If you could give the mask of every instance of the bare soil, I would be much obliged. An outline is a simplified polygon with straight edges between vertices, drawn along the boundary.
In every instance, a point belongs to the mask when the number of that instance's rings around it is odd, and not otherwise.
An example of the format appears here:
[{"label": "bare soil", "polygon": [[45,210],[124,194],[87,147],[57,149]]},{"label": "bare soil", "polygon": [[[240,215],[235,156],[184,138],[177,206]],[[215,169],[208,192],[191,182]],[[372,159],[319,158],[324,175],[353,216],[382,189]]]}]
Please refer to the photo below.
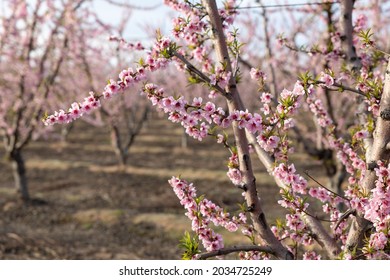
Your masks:
[{"label": "bare soil", "polygon": [[[171,176],[176,175],[193,182],[197,186],[199,195],[203,194],[228,210],[233,212],[239,210],[237,203],[242,203],[241,190],[235,188],[229,181],[226,175],[226,165],[229,155],[228,151],[212,139],[200,142],[190,139],[188,148],[180,148],[182,131],[180,127],[162,119],[152,119],[143,129],[131,150],[130,158],[126,168],[119,168],[109,140],[109,134],[106,128],[93,127],[80,121],[76,123],[66,144],[53,140],[41,140],[30,144],[26,149],[24,154],[27,166],[30,191],[33,201],[28,206],[17,200],[14,190],[12,174],[9,164],[4,160],[0,162],[0,259],[180,259],[180,250],[177,245],[185,230],[190,231],[190,223],[167,181]],[[258,160],[254,157],[259,193],[262,199],[268,221],[272,223],[284,213],[277,205],[279,191]],[[300,171],[308,169],[320,169],[318,163],[309,160],[297,157]],[[226,244],[247,242],[239,233],[226,235]]]}]

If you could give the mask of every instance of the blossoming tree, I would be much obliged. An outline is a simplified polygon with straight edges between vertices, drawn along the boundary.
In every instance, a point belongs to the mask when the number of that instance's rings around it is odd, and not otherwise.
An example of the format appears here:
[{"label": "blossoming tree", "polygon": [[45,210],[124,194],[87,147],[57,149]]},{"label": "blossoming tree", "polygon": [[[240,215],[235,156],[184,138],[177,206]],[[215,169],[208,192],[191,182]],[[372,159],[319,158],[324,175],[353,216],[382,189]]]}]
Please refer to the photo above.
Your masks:
[{"label": "blossoming tree", "polygon": [[[115,44],[108,48],[97,48],[96,43],[104,36],[105,40],[112,32],[113,26],[104,25],[94,12],[90,4],[84,0],[59,2],[46,0],[33,1],[17,0],[4,3],[0,17],[0,70],[2,74],[0,78],[0,134],[3,141],[6,158],[11,162],[16,190],[23,201],[30,201],[30,197],[23,151],[30,141],[52,131],[43,128],[40,120],[46,111],[56,108],[68,98],[78,98],[81,89],[90,90],[94,88],[93,81],[87,77],[97,77],[96,73],[91,73],[89,66],[93,63],[99,62],[101,85],[104,85],[105,76],[115,65],[96,60],[100,56],[109,59],[114,51],[110,53],[107,49],[115,50]],[[133,122],[129,124],[130,146],[140,128],[138,119],[144,119],[143,116],[133,116]],[[81,80],[71,75],[77,73],[88,78]],[[133,107],[136,102],[123,102],[123,104],[129,104]],[[98,123],[96,118],[90,118],[90,122]],[[58,112],[58,119],[61,120],[61,112]],[[130,7],[125,7],[128,15]],[[120,147],[121,151],[126,151],[125,147]],[[79,109],[75,108],[74,113]]]},{"label": "blossoming tree", "polygon": [[71,17],[80,8],[84,1],[69,1],[60,5],[51,1],[44,1],[40,0],[33,3],[26,1],[7,1],[0,19],[0,58],[1,62],[0,105],[0,131],[7,158],[11,161],[16,188],[22,199],[27,202],[30,198],[27,185],[26,170],[22,152],[31,139],[43,132],[40,122],[47,99],[53,94],[52,90],[69,51],[69,33],[72,28]]},{"label": "blossoming tree", "polygon": [[[244,103],[242,95],[246,88],[240,81],[241,72],[239,65],[242,49],[238,33],[232,26],[238,13],[235,0],[226,1],[220,9],[214,0],[194,1],[165,0],[164,2],[181,15],[173,19],[172,35],[166,37],[159,33],[153,46],[135,66],[123,70],[116,80],[112,79],[102,92],[92,92],[81,102],[74,102],[70,108],[49,116],[44,121],[46,125],[73,121],[101,106],[101,102],[116,102],[118,94],[140,83],[145,97],[158,109],[167,114],[168,119],[183,126],[187,134],[201,141],[207,137],[214,137],[229,153],[227,175],[235,186],[241,189],[245,202],[239,215],[233,216],[205,197],[197,194],[195,186],[184,178],[172,177],[169,182],[191,221],[195,237],[186,234],[181,243],[185,249],[184,258],[203,259],[238,252],[240,257],[246,259],[270,258],[287,259],[301,258],[308,259],[331,258],[389,258],[390,188],[389,146],[390,134],[390,65],[386,69],[387,55],[380,47],[370,31],[353,29],[352,15],[353,0],[340,3],[342,20],[339,32],[335,36],[340,46],[323,50],[313,47],[309,53],[321,55],[336,54],[337,59],[329,59],[325,69],[318,73],[309,69],[299,76],[299,80],[277,94],[277,100],[268,92],[260,93],[261,106],[257,112],[250,112]],[[311,185],[297,170],[291,158],[293,148],[290,133],[302,108],[310,113],[321,130],[324,144],[337,155],[337,160],[344,166],[349,178],[341,193],[334,192],[319,183]],[[196,97],[190,100],[182,96],[175,96],[169,90],[145,81],[150,73],[158,70],[163,71],[169,64],[176,64],[177,68],[186,73],[191,81],[203,84],[211,91],[208,98]],[[250,146],[275,181],[275,185],[280,189],[279,205],[287,209],[285,220],[273,226],[269,225],[257,189],[261,181],[255,178],[252,166],[254,162],[250,150]],[[341,94],[349,95],[349,100],[362,103],[367,106],[355,106],[363,118],[357,118],[350,138],[337,132],[336,121],[330,111],[332,107],[324,105],[324,89],[339,90]],[[252,244],[225,247],[222,236],[214,231],[211,224],[235,231],[241,229],[243,236],[249,238]],[[254,82],[263,85],[267,78],[261,69],[253,68],[249,73]],[[323,213],[314,212],[311,201],[321,204]],[[217,96],[225,101],[225,107],[218,101]],[[344,205],[346,212],[340,212],[340,204]],[[199,248],[199,242],[204,246],[205,252]],[[232,133],[225,133],[228,128]]]}]

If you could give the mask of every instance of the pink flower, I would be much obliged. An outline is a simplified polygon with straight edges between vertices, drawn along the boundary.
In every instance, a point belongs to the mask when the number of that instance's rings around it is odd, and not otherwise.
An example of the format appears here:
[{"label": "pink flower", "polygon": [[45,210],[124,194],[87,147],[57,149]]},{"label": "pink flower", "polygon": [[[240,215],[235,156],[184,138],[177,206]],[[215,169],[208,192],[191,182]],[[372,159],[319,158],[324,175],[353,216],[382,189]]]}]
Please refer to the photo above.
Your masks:
[{"label": "pink flower", "polygon": [[355,24],[354,28],[356,33],[359,33],[360,31],[365,29],[367,24],[367,16],[363,14],[360,14],[354,24]]},{"label": "pink flower", "polygon": [[82,114],[81,109],[78,103],[74,102],[75,103],[72,103],[70,110],[69,108],[70,117],[73,119],[75,119],[81,116]]},{"label": "pink flower", "polygon": [[264,82],[266,79],[267,78],[265,73],[260,70],[256,68],[251,68],[250,74],[251,78],[252,79],[258,81]]},{"label": "pink flower", "polygon": [[223,143],[223,142],[225,138],[222,134],[218,134],[217,137],[217,143]]},{"label": "pink flower", "polygon": [[67,114],[62,110],[58,111],[60,112],[55,112],[54,116],[56,117],[56,122],[60,124],[67,122],[68,122],[69,118]]},{"label": "pink flower", "polygon": [[111,79],[110,80],[108,85],[106,85],[106,86],[103,93],[104,98],[109,98],[113,95],[117,94],[121,88],[120,87],[117,82]]},{"label": "pink flower", "polygon": [[213,74],[209,77],[210,81],[210,85],[216,85],[217,83],[217,79],[215,74]]},{"label": "pink flower", "polygon": [[305,252],[303,255],[303,259],[306,260],[319,260],[321,259],[321,255],[317,255],[314,251],[307,251],[309,252]]},{"label": "pink flower", "polygon": [[217,97],[218,96],[218,92],[215,90],[211,90],[208,96],[210,99],[213,99]]},{"label": "pink flower", "polygon": [[372,248],[379,250],[383,250],[387,244],[388,238],[383,232],[378,232],[380,233],[374,233],[370,236],[370,240],[369,243]]},{"label": "pink flower", "polygon": [[368,131],[364,130],[359,130],[361,131],[356,132],[354,136],[355,136],[355,138],[359,140],[364,139],[368,137]]},{"label": "pink flower", "polygon": [[109,91],[105,91],[101,94],[103,94],[104,99],[108,99],[112,97],[112,93]]},{"label": "pink flower", "polygon": [[236,168],[229,168],[229,171],[227,173],[228,176],[235,186],[236,185],[240,185],[242,181],[242,176],[240,170],[239,170]]},{"label": "pink flower", "polygon": [[334,84],[334,80],[333,77],[328,74],[327,74],[323,72],[321,72],[320,81],[324,82],[325,86],[328,87],[332,86]]},{"label": "pink flower", "polygon": [[267,146],[271,149],[273,149],[277,147],[280,140],[281,139],[277,136],[270,136],[267,141]]},{"label": "pink flower", "polygon": [[233,222],[229,222],[226,227],[226,229],[230,232],[234,232],[238,230],[238,228],[237,224]]},{"label": "pink flower", "polygon": [[305,226],[303,222],[300,218],[299,215],[295,214],[288,214],[287,216],[286,214],[287,226],[289,226],[292,230],[296,231],[300,231],[303,230]]},{"label": "pink flower", "polygon": [[270,93],[263,92],[261,96],[261,102],[267,104],[271,102],[272,101],[272,97]]}]

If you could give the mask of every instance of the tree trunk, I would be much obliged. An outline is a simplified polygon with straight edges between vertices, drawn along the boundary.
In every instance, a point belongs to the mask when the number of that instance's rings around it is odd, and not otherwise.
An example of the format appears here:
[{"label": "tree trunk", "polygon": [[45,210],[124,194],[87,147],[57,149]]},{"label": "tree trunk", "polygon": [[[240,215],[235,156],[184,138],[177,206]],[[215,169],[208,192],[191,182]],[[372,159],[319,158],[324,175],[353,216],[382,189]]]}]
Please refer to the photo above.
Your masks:
[{"label": "tree trunk", "polygon": [[74,126],[74,123],[69,123],[69,124],[62,126],[61,131],[61,141],[62,143],[66,143],[68,139],[70,133]]},{"label": "tree trunk", "polygon": [[125,167],[127,163],[128,154],[125,150],[124,152],[121,148],[116,148],[115,150],[118,160],[120,167],[123,168]]},{"label": "tree trunk", "polygon": [[14,150],[11,154],[10,158],[11,160],[12,167],[15,185],[16,190],[20,198],[25,202],[30,200],[30,196],[29,194],[27,181],[25,164],[20,150]]},{"label": "tree trunk", "polygon": [[187,149],[188,147],[188,136],[185,131],[185,129],[183,129],[181,139],[181,146],[183,149]]},{"label": "tree trunk", "polygon": [[118,160],[119,165],[120,167],[124,167],[126,165],[127,159],[127,154],[122,147],[122,143],[118,126],[112,124],[111,127],[111,142]]}]

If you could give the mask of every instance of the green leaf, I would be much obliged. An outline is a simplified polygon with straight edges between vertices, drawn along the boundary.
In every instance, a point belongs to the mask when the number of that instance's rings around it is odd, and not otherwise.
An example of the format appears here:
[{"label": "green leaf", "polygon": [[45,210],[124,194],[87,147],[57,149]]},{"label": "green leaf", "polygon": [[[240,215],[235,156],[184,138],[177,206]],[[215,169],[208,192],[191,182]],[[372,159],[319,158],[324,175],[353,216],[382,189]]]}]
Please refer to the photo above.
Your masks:
[{"label": "green leaf", "polygon": [[179,248],[184,249],[184,251],[182,254],[181,258],[184,260],[191,260],[195,255],[200,253],[199,246],[199,242],[186,231],[181,239],[179,244]]}]

